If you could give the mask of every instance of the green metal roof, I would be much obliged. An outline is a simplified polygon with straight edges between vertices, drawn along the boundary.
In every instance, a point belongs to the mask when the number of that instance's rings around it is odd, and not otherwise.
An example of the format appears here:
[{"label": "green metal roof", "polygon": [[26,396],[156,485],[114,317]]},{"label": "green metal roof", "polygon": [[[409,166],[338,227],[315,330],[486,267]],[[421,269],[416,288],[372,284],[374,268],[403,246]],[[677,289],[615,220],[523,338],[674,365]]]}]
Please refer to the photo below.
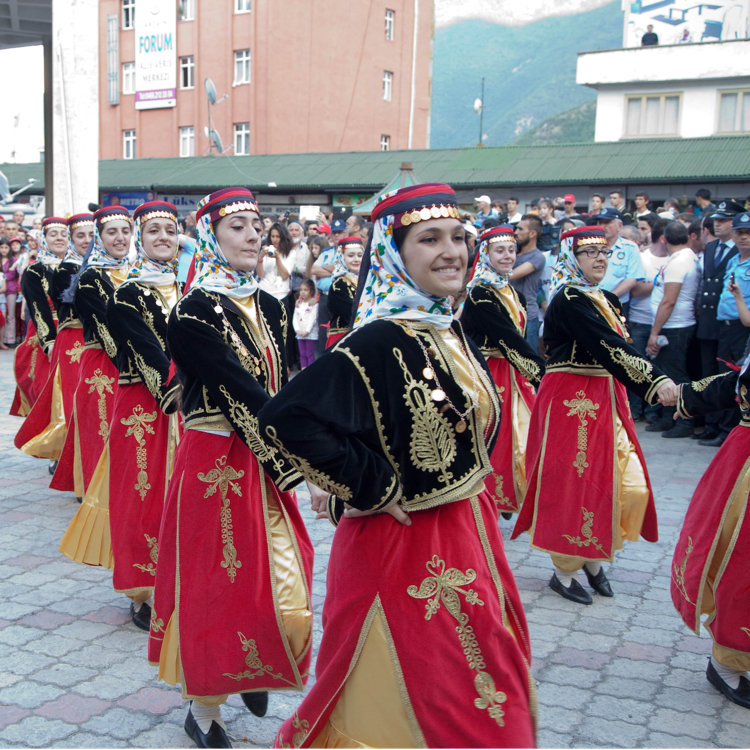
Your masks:
[{"label": "green metal roof", "polygon": [[[750,135],[687,139],[675,138],[545,146],[517,146],[375,152],[361,152],[118,160],[100,160],[100,189],[104,191],[156,189],[164,192],[202,192],[233,184],[241,184],[262,192],[309,192],[378,191],[391,180],[403,161],[412,162],[414,172],[423,181],[447,182],[458,189],[476,186],[509,185],[517,187],[540,185],[619,184],[750,181]],[[43,182],[43,164],[9,165],[0,165],[12,185],[22,185],[31,176]]]}]

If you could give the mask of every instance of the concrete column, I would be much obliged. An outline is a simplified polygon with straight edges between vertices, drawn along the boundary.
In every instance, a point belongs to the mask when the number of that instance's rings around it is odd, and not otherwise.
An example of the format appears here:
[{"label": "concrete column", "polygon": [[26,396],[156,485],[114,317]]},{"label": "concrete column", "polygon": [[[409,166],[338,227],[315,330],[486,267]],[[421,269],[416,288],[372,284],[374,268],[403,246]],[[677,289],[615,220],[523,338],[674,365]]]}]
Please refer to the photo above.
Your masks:
[{"label": "concrete column", "polygon": [[99,16],[97,0],[52,0],[53,18],[52,53],[53,100],[52,105],[52,157],[45,156],[52,164],[54,180],[52,184],[47,183],[47,191],[52,190],[52,205],[57,215],[63,216],[87,210],[89,202],[98,202],[99,116],[98,73],[99,41]]}]

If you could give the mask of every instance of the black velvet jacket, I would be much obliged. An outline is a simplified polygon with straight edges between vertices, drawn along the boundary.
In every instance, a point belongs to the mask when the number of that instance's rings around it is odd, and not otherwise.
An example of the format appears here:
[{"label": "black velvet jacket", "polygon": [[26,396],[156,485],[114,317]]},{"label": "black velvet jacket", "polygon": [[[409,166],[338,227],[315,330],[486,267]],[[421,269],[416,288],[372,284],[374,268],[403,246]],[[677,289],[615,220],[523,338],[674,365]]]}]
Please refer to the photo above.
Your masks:
[{"label": "black velvet jacket", "polygon": [[356,280],[346,274],[336,278],[332,283],[328,293],[327,301],[330,318],[330,333],[340,333],[348,330],[351,322],[353,302],[357,284]]},{"label": "black velvet jacket", "polygon": [[107,317],[107,305],[114,292],[115,287],[106,271],[100,268],[89,267],[84,270],[79,279],[75,294],[74,304],[83,325],[85,347],[101,347],[114,363],[117,352],[117,346],[108,326]]},{"label": "black velvet jacket", "polygon": [[270,295],[260,290],[254,294],[255,308],[259,315],[259,331],[251,324],[229,298],[194,287],[180,300],[171,313],[167,334],[168,348],[175,362],[183,387],[183,407],[186,428],[193,426],[218,430],[227,429],[226,421],[260,461],[270,478],[283,490],[291,488],[301,480],[300,474],[289,460],[263,438],[259,430],[257,415],[261,408],[287,381],[287,368],[284,343],[287,331],[286,313],[282,304]]},{"label": "black velvet jacket", "polygon": [[[380,509],[396,499],[406,509],[417,510],[465,498],[491,470],[489,455],[500,421],[500,405],[489,371],[479,350],[466,338],[466,347],[479,365],[480,378],[491,399],[490,428],[487,439],[473,409],[463,422],[447,405],[450,400],[461,413],[470,409],[471,399],[457,382],[455,363],[445,342],[432,325],[405,321],[379,320],[355,330],[293,379],[283,390],[262,409],[259,418],[266,439],[295,464],[306,478],[335,497],[337,508],[332,515],[340,516],[342,500],[359,509]],[[448,399],[436,402],[431,396],[436,380],[425,377],[425,354],[416,339],[420,339]],[[453,322],[453,331],[463,337],[460,323]]]},{"label": "black velvet jacket", "polygon": [[[486,356],[491,353],[495,356],[501,354],[533,387],[538,387],[545,368],[544,360],[531,346],[517,326],[502,298],[492,286],[487,284],[477,284],[469,291],[461,317],[461,323],[466,333]],[[525,310],[525,302],[516,290],[509,286],[519,307]]]},{"label": "black velvet jacket", "polygon": [[[641,356],[629,343],[612,328],[587,294],[571,286],[566,286],[555,294],[545,315],[544,338],[548,358],[546,372],[588,370],[594,368],[604,369],[629,389],[651,403],[657,401],[656,391],[668,378],[649,360]],[[607,290],[603,292],[616,318],[623,321],[622,310],[618,297]]]},{"label": "black velvet jacket", "polygon": [[50,303],[50,281],[54,270],[46,266],[40,261],[36,261],[27,267],[21,278],[21,291],[26,302],[29,313],[34,322],[37,339],[42,349],[45,353],[55,339],[57,325],[56,316]]},{"label": "black velvet jacket", "polygon": [[678,415],[687,418],[695,415],[706,414],[716,411],[736,407],[738,402],[742,415],[740,424],[745,427],[750,427],[750,367],[742,375],[735,371],[707,377],[701,380],[680,384],[680,393],[677,404]]},{"label": "black velvet jacket", "polygon": [[120,373],[118,385],[127,385],[143,382],[164,412],[168,414],[176,410],[179,405],[181,386],[175,372],[170,376],[171,362],[167,347],[167,330],[170,311],[160,292],[152,286],[132,281],[117,287],[107,306],[107,318],[108,326],[117,346],[115,362]]},{"label": "black velvet jacket", "polygon": [[62,262],[54,271],[51,276],[51,284],[50,295],[58,317],[58,331],[75,324],[80,323],[74,304],[68,303],[62,301],[62,296],[69,286],[73,277],[81,267],[68,261],[69,262]]}]

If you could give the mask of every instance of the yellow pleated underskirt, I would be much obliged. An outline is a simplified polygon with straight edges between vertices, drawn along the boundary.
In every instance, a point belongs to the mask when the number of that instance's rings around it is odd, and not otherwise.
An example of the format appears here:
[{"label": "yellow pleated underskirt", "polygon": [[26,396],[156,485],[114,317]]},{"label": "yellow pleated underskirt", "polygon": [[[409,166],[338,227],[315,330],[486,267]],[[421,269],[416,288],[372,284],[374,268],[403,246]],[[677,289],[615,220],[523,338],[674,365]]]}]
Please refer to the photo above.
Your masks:
[{"label": "yellow pleated underskirt", "polygon": [[109,447],[106,443],[98,461],[92,478],[81,505],[69,525],[61,540],[59,550],[73,561],[112,569],[114,565],[111,545],[109,511]]},{"label": "yellow pleated underskirt", "polygon": [[512,390],[511,415],[512,419],[513,441],[514,480],[517,499],[524,499],[527,487],[527,481],[525,467],[525,459],[531,412],[518,389],[513,373],[511,371]]},{"label": "yellow pleated underskirt", "polygon": [[59,460],[66,437],[66,424],[64,412],[59,363],[55,368],[53,379],[53,386],[50,419],[48,426],[40,433],[29,440],[21,448],[22,452],[40,458],[46,458],[52,460]]}]

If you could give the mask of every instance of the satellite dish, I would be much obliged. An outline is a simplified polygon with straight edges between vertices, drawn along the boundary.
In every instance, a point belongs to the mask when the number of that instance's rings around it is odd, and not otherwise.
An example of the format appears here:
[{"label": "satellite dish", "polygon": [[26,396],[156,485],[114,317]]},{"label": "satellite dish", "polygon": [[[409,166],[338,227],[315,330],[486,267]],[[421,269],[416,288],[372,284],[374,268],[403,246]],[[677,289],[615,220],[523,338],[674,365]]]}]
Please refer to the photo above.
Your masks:
[{"label": "satellite dish", "polygon": [[207,97],[210,103],[213,105],[217,102],[217,92],[215,86],[213,82],[210,78],[205,78],[204,82],[204,86]]},{"label": "satellite dish", "polygon": [[218,133],[215,129],[211,129],[210,134],[210,138],[213,145],[219,154],[223,153],[224,147],[221,139]]},{"label": "satellite dish", "polygon": [[483,103],[481,98],[476,98],[473,105],[474,111],[478,113],[480,112],[483,106]]}]

